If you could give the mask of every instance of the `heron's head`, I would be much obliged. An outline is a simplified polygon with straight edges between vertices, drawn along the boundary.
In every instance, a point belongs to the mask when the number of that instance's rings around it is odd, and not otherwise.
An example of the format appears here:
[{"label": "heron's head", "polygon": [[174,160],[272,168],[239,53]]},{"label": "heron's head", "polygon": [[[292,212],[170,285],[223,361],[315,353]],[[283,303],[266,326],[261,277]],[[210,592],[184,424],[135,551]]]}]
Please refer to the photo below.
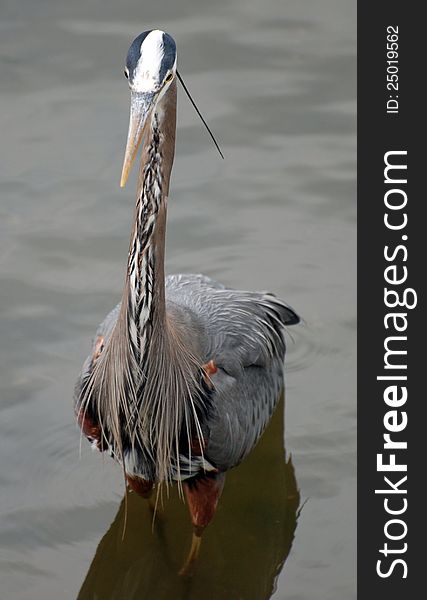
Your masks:
[{"label": "heron's head", "polygon": [[124,73],[129,82],[129,87],[131,91],[131,105],[129,129],[126,149],[120,185],[124,187],[128,178],[132,164],[142,137],[144,125],[151,116],[154,109],[173,81],[176,75],[177,56],[175,40],[168,34],[159,30],[152,30],[141,33],[132,43],[127,55]]}]

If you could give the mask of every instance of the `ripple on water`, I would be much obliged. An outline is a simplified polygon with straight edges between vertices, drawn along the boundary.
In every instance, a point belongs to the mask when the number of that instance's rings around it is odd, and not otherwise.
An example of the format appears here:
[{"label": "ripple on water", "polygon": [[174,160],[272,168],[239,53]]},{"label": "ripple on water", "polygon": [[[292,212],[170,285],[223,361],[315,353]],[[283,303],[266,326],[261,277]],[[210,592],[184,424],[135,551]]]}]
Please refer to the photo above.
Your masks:
[{"label": "ripple on water", "polygon": [[291,373],[301,371],[309,368],[315,362],[317,357],[328,352],[328,348],[322,345],[317,337],[313,335],[313,331],[303,323],[295,328],[287,329],[287,354],[285,362],[286,368],[286,373]]}]

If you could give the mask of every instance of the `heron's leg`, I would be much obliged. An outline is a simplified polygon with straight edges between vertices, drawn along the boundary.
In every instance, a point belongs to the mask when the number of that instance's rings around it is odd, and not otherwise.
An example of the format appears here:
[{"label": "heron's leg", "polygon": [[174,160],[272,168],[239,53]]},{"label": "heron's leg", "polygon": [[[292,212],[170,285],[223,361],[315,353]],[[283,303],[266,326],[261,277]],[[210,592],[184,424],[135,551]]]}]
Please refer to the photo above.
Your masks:
[{"label": "heron's leg", "polygon": [[126,473],[127,482],[130,488],[144,498],[149,499],[151,498],[152,493],[154,485],[152,481],[146,480],[140,477],[132,476]]},{"label": "heron's leg", "polygon": [[153,497],[154,482],[142,479],[143,478],[126,474],[126,478],[129,488],[143,498],[147,500],[150,509],[154,517],[158,513],[158,509],[156,501]]},{"label": "heron's leg", "polygon": [[211,521],[216,511],[217,505],[223,489],[225,480],[225,473],[217,472],[203,475],[183,483],[184,491],[192,522],[193,526],[193,532],[191,548],[183,566],[180,571],[179,575],[187,575],[191,572],[191,568],[198,557],[201,543],[201,537],[205,528]]}]

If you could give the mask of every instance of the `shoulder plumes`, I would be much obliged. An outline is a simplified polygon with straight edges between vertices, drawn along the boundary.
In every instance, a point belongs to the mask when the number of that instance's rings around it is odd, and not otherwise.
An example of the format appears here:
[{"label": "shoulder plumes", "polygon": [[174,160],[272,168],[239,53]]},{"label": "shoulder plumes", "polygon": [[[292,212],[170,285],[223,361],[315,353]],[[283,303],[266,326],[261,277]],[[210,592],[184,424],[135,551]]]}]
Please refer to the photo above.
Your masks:
[{"label": "shoulder plumes", "polygon": [[165,323],[155,320],[144,334],[145,346],[141,355],[143,362],[139,362],[129,332],[128,316],[125,312],[120,315],[110,338],[81,388],[79,406],[82,412],[88,411],[100,426],[104,442],[117,460],[142,474],[149,474],[156,482],[171,482],[173,473],[180,480],[179,454],[184,454],[191,460],[191,448],[195,438],[203,452],[204,443],[202,428],[203,416],[207,409],[207,401],[200,360],[187,349],[176,327],[167,319]]},{"label": "shoulder plumes", "polygon": [[79,410],[81,414],[89,413],[101,429],[103,446],[109,446],[117,460],[123,461],[124,450],[130,441],[129,434],[135,429],[131,426],[137,417],[138,397],[138,390],[142,376],[140,365],[130,343],[128,327],[126,325],[126,315],[123,306],[110,337],[106,342],[103,350],[97,360],[93,362],[92,367],[88,375],[82,383],[79,401]]}]

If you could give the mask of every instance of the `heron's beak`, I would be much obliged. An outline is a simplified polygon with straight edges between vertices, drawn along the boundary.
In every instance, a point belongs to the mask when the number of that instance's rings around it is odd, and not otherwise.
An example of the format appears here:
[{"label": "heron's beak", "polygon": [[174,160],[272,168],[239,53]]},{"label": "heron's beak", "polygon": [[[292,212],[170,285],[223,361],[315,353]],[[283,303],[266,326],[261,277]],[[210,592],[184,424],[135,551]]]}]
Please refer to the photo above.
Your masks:
[{"label": "heron's beak", "polygon": [[154,105],[157,94],[154,92],[131,92],[131,101],[130,118],[127,142],[120,184],[120,187],[124,187],[126,183],[141,140],[145,124],[149,116]]}]

